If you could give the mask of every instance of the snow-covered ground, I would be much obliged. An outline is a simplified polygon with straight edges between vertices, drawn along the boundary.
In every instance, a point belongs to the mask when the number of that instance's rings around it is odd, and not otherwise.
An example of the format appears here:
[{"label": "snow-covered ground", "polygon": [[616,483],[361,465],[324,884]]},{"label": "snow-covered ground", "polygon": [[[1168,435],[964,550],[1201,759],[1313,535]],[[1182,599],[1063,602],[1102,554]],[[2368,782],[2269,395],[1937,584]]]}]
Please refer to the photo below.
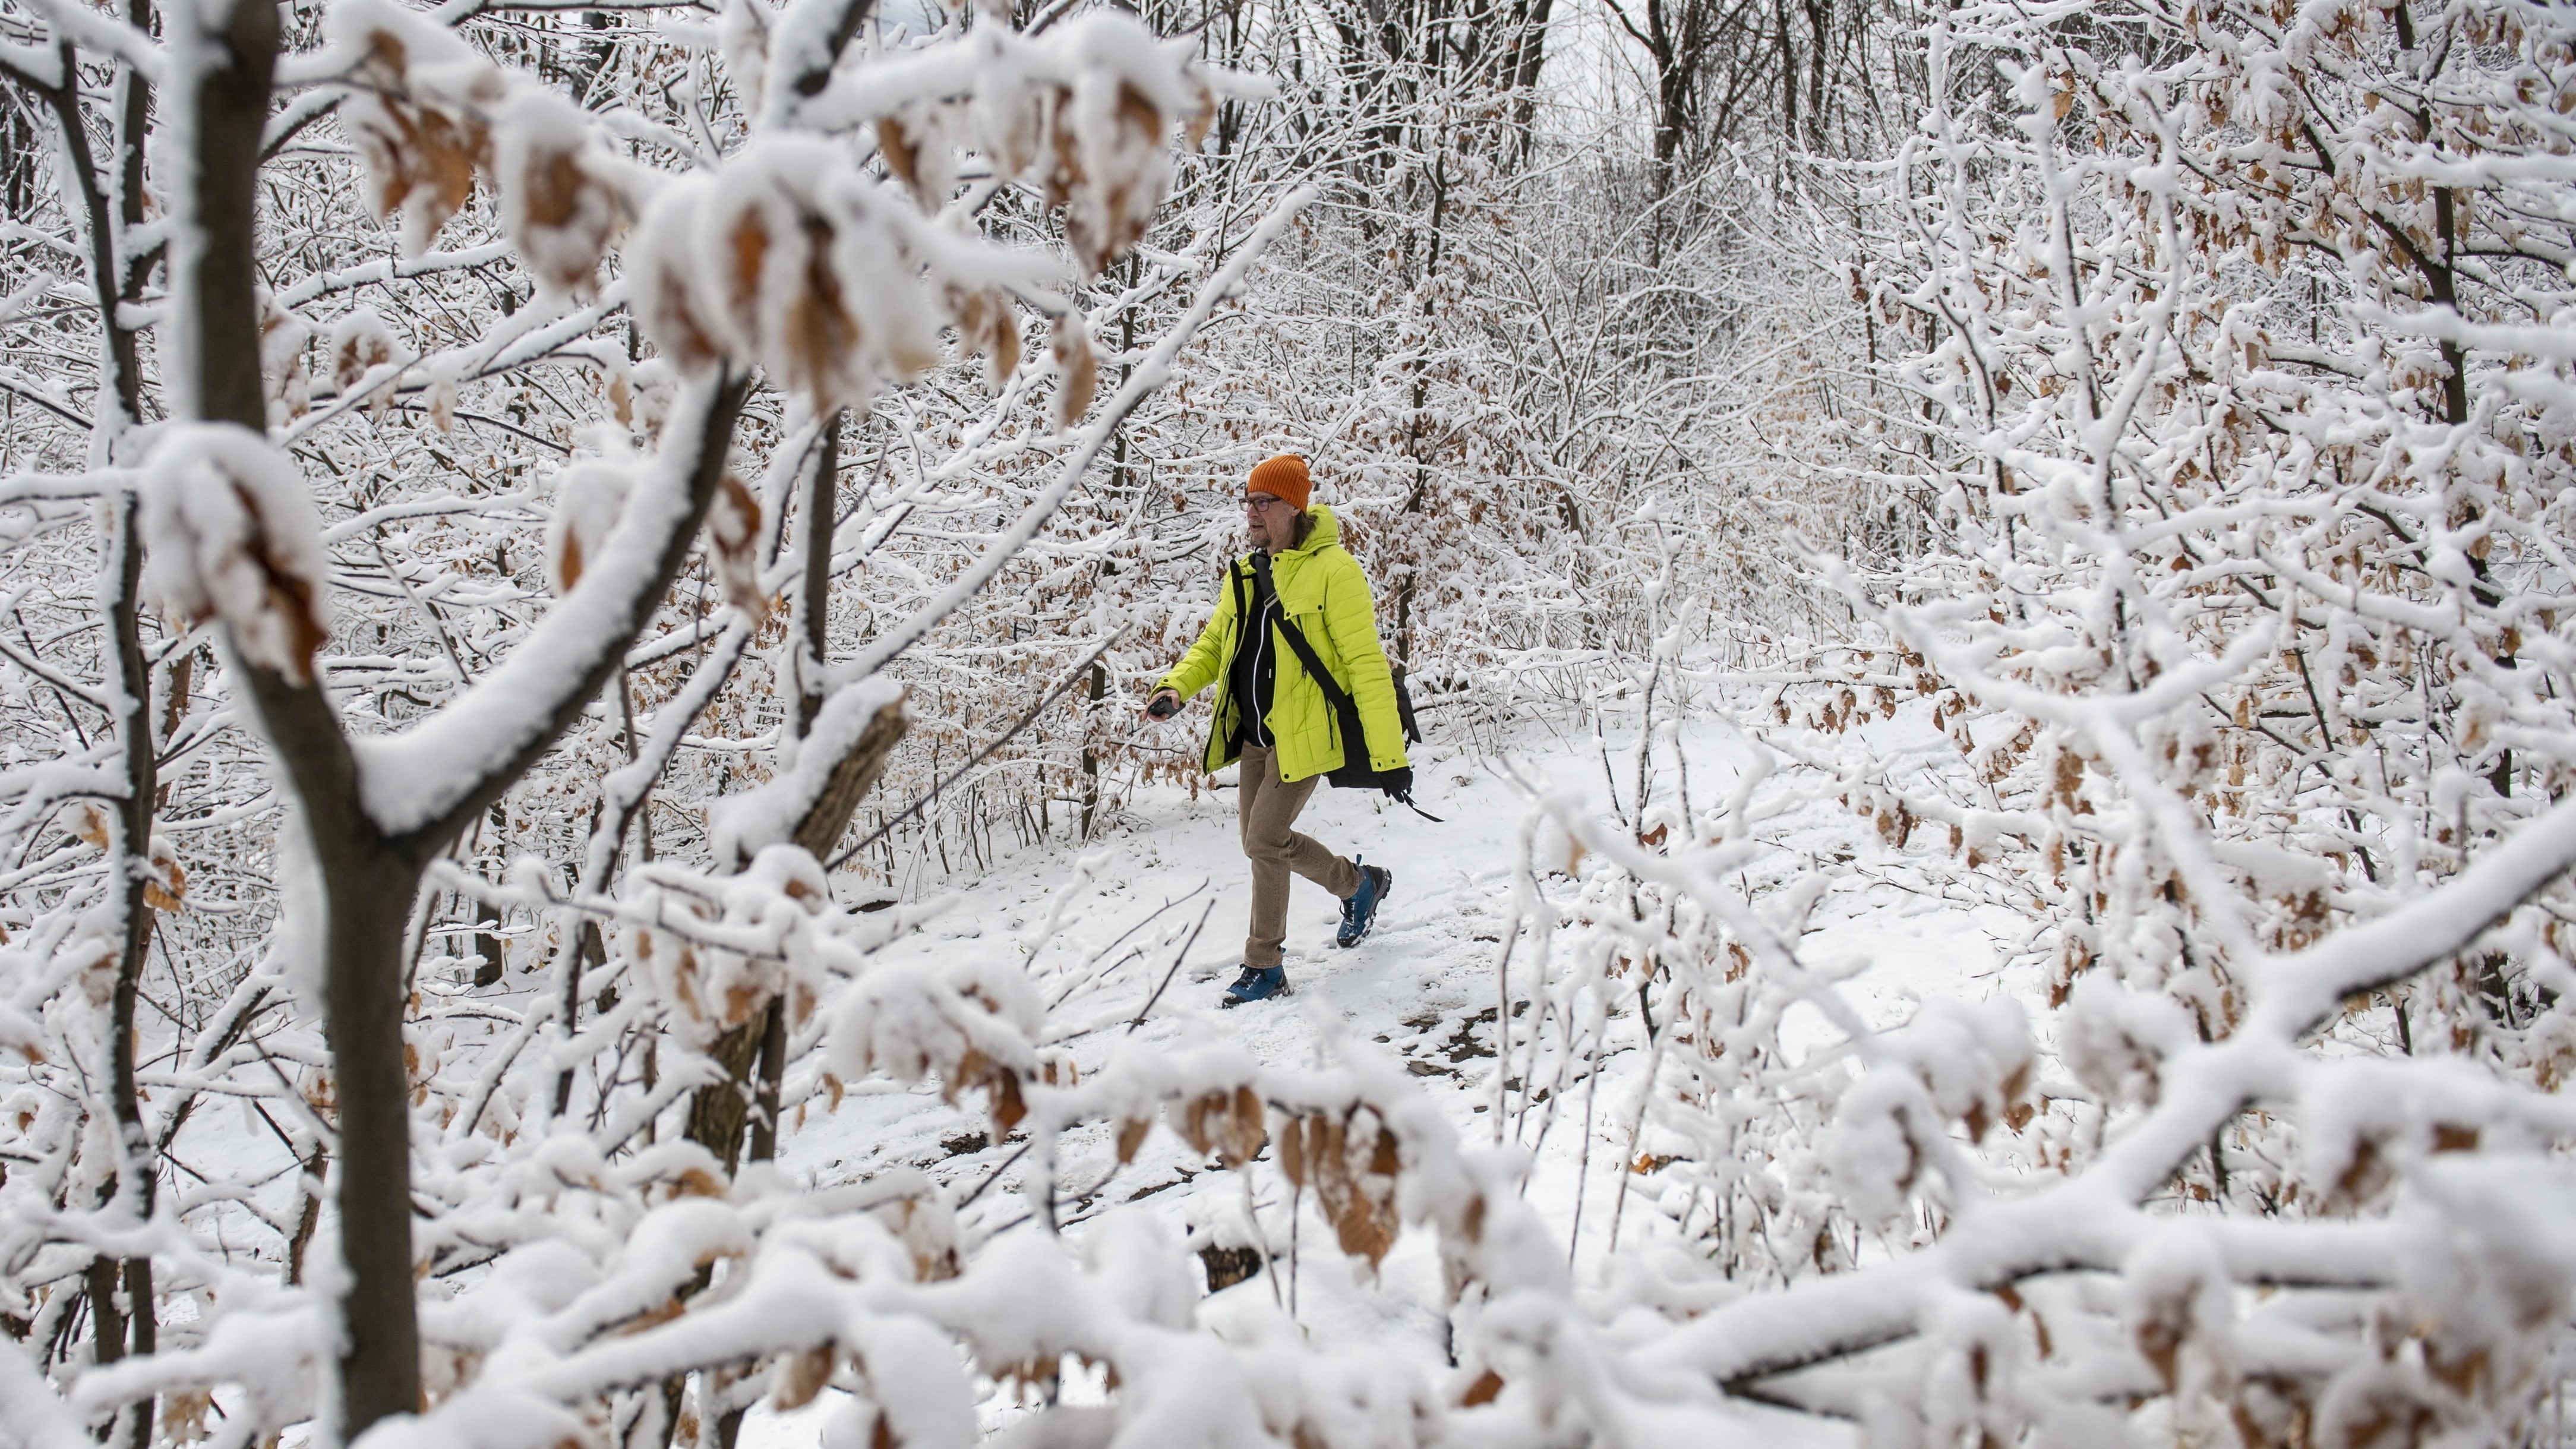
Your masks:
[{"label": "snow-covered ground", "polygon": [[[1606,810],[1605,770],[1591,743],[1536,739],[1503,762],[1435,746],[1415,750],[1421,800],[1444,824],[1359,792],[1320,789],[1299,824],[1335,849],[1393,869],[1395,886],[1372,935],[1354,951],[1334,947],[1337,902],[1302,880],[1292,897],[1288,999],[1229,1011],[1217,1004],[1239,961],[1249,879],[1236,845],[1233,791],[1148,790],[1087,849],[1028,850],[979,878],[951,880],[948,908],[888,954],[953,962],[961,952],[1023,963],[1053,1009],[1053,1036],[1088,1071],[1125,1038],[1178,1045],[1223,1037],[1276,1064],[1317,1065],[1343,1054],[1394,1056],[1469,1142],[1494,1141],[1496,972],[1529,801],[1522,784],[1573,792]],[[1332,1233],[1309,1194],[1293,1216],[1275,1173],[1254,1174],[1262,1192],[1160,1132],[1123,1168],[1104,1127],[1065,1140],[1056,1167],[1062,1225],[1074,1235],[1104,1212],[1149,1210],[1199,1248],[1263,1247],[1273,1264],[1203,1304],[1202,1320],[1223,1335],[1255,1340],[1290,1323],[1310,1340],[1445,1368],[1447,1333],[1439,1265],[1428,1233],[1408,1230],[1373,1282],[1365,1264],[1333,1250]],[[1875,1025],[1897,1020],[1925,995],[1987,996],[2005,988],[2016,919],[1907,888],[1901,866],[1868,827],[1826,797],[1778,815],[1762,834],[1779,845],[1780,875],[1821,869],[1837,882],[1812,915],[1801,955],[1832,977]],[[969,1237],[1034,1228],[1019,1139],[992,1143],[980,1099],[876,1084],[856,1090],[828,1115],[817,1101],[782,1148],[786,1170],[815,1184],[849,1181],[894,1164],[917,1165],[948,1185]],[[1675,1275],[1694,1273],[1674,1220],[1639,1177],[1619,1204],[1617,1172],[1635,1102],[1632,1072],[1611,1093],[1565,1093],[1564,1114],[1538,1142],[1526,1190],[1547,1221],[1570,1238],[1578,1283],[1599,1279],[1615,1210],[1626,1247],[1664,1238]],[[1746,747],[1716,730],[1685,733],[1694,792],[1722,790]],[[1769,1444],[1847,1444],[1842,1426],[1749,1408],[1747,1425]],[[759,1449],[811,1444],[821,1404],[788,1418],[754,1416],[744,1442]],[[1831,1039],[1821,1019],[1786,1026],[1785,1041],[1800,1051]],[[1008,1401],[987,1404],[988,1424],[1011,1418]]]}]

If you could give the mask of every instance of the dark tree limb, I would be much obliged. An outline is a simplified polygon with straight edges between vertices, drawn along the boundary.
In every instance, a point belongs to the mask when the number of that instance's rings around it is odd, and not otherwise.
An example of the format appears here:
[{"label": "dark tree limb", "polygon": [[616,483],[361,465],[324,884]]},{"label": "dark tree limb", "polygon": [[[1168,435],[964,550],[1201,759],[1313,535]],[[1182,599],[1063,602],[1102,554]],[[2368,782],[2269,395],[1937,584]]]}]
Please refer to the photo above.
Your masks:
[{"label": "dark tree limb", "polygon": [[828,613],[833,538],[837,522],[837,474],[847,411],[836,411],[824,431],[814,469],[808,478],[799,515],[804,562],[797,602],[803,649],[799,672],[795,732],[800,739],[809,733],[825,699]]},{"label": "dark tree limb", "polygon": [[[409,1175],[409,1084],[404,1052],[402,967],[405,925],[426,864],[552,746],[606,681],[677,575],[720,478],[747,382],[727,375],[706,391],[684,505],[676,511],[650,576],[638,579],[593,650],[557,679],[536,727],[441,802],[443,807],[400,831],[386,831],[366,808],[358,759],[318,678],[297,678],[245,661],[241,672],[260,722],[287,769],[322,883],[325,1027],[334,1065],[338,1103],[340,1240],[349,1287],[343,1300],[338,1441],[348,1442],[387,1416],[418,1411],[421,1401]],[[215,54],[192,95],[197,192],[191,200],[201,239],[181,286],[193,331],[194,413],[265,435],[265,399],[258,368],[258,318],[254,308],[256,183],[278,37],[274,7],[243,0],[202,40]]]},{"label": "dark tree limb", "polygon": [[821,860],[836,844],[856,809],[881,776],[895,746],[909,729],[904,700],[900,697],[880,708],[849,753],[834,767],[823,788],[796,826],[791,839]]},{"label": "dark tree limb", "polygon": [[[751,1161],[775,1159],[780,1094],[788,1048],[784,1000],[774,995],[760,1011],[722,1033],[708,1053],[726,1076],[693,1092],[685,1136],[707,1148],[731,1172],[741,1159],[746,1127],[750,1129]],[[853,745],[834,766],[814,800],[808,804],[790,839],[819,859],[843,833],[853,812],[882,774],[893,749],[909,728],[902,697],[880,707]]]},{"label": "dark tree limb", "polygon": [[[136,1077],[135,1023],[139,986],[152,931],[148,864],[157,789],[157,752],[150,721],[150,662],[141,638],[142,549],[138,532],[139,500],[130,490],[115,501],[103,542],[102,572],[117,581],[109,603],[109,641],[118,683],[110,722],[124,769],[109,861],[117,895],[119,954],[109,1004],[109,1108],[114,1122],[115,1172],[102,1187],[100,1201],[138,1222],[149,1217],[156,1194],[158,1153],[143,1123]],[[78,89],[78,52],[67,41],[56,48],[62,84],[46,88],[13,68],[12,78],[51,108],[61,133],[61,155],[88,235],[90,271],[113,415],[103,424],[111,454],[125,432],[141,420],[142,381],[135,334],[121,320],[120,303],[139,298],[147,262],[118,266],[124,234],[143,220],[143,136],[148,120],[149,86],[127,66],[118,66],[117,197],[113,206],[100,180]],[[157,1347],[153,1264],[146,1258],[96,1258],[85,1271],[95,1362],[106,1363]],[[141,1449],[153,1427],[154,1401],[148,1398],[123,1408],[109,1438]],[[129,0],[128,19],[147,32],[151,21],[150,0]]]},{"label": "dark tree limb", "polygon": [[874,0],[844,0],[843,8],[827,38],[827,46],[810,66],[792,81],[792,88],[799,97],[810,98],[819,94],[828,86],[832,71],[840,56],[873,9]]},{"label": "dark tree limb", "polygon": [[464,829],[542,758],[583,713],[623,660],[627,649],[660,607],[672,581],[679,576],[725,470],[733,430],[749,391],[749,377],[728,372],[709,392],[696,431],[697,453],[691,464],[686,505],[665,538],[656,569],[620,600],[615,628],[600,631],[575,667],[546,678],[501,677],[506,670],[488,676],[478,687],[540,688],[548,695],[538,725],[516,740],[499,741],[499,755],[460,788],[449,789],[422,821],[401,823],[384,834],[427,859]]},{"label": "dark tree limb", "polygon": [[1106,638],[1066,676],[1001,735],[933,785],[931,790],[886,822],[865,839],[828,859],[826,870],[837,869],[935,801],[944,790],[1024,731],[1047,707],[1085,677],[1091,666],[1127,631],[1123,628]]}]

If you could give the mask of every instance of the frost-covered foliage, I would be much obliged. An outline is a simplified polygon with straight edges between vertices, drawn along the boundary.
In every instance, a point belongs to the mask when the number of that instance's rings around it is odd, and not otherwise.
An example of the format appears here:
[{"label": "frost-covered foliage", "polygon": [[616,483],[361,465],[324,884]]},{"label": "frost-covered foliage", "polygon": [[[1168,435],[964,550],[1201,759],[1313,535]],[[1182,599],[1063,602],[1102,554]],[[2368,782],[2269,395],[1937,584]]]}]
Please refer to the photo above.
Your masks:
[{"label": "frost-covered foliage", "polygon": [[[724,1446],[753,1404],[829,1403],[832,1445],[964,1446],[1026,1398],[1030,1444],[1415,1445],[1734,1441],[1750,1400],[1859,1419],[1873,1443],[2371,1445],[2528,1441],[2563,1366],[2576,1255],[2565,1225],[2570,719],[2568,222],[2576,30],[2544,6],[1812,7],[1766,19],[1678,3],[1634,15],[1652,72],[1645,133],[1545,97],[1543,3],[882,14],[841,0],[603,9],[369,0],[162,9],[0,0],[0,581],[0,1443]],[[1125,791],[1200,778],[1190,741],[1129,724],[1119,703],[1202,619],[1243,468],[1282,449],[1311,457],[1435,728],[1490,744],[1533,715],[1590,731],[1611,808],[1549,797],[1528,821],[1496,963],[1484,1115],[1465,1134],[1366,1046],[1292,1069],[1227,1042],[1120,1047],[1017,962],[893,960],[943,875],[1117,823]],[[1148,1208],[1081,1208],[1155,1152],[1320,1210],[1338,1251],[1372,1271],[1412,1232],[1436,1244],[1446,1366],[1206,1326],[1191,1258]],[[2039,989],[1871,1022],[1800,951],[1819,902],[1863,882],[2012,912]],[[963,1225],[976,1197],[898,1165],[808,1192],[774,1167],[782,1135],[858,1093],[912,1087],[979,1108],[1024,1161],[999,1229]],[[1782,848],[1783,821],[1825,799],[1867,823],[1840,858]],[[1570,1141],[1591,1194],[1550,1222],[1529,1166]],[[1695,779],[1683,735],[1722,713],[1755,765]]]},{"label": "frost-covered foliage", "polygon": [[[301,1421],[338,1438],[449,1395],[467,1372],[438,1357],[566,1281],[560,1251],[529,1284],[481,1269],[545,1220],[514,1209],[525,1173],[598,1189],[597,1219],[712,1190],[774,1149],[787,1062],[889,919],[844,916],[821,869],[909,726],[904,661],[1037,538],[1303,197],[1246,188],[1240,225],[1153,252],[1151,285],[1177,298],[1101,367],[1083,311],[1090,279],[1143,241],[1216,109],[1264,91],[1110,10],[1029,30],[966,14],[914,35],[851,6],[604,12],[569,28],[503,5],[432,12],[355,0],[272,15],[257,4],[110,15],[38,5],[0,15],[11,94],[56,122],[53,206],[13,208],[10,325],[87,359],[12,346],[6,494],[16,535],[6,983],[12,1071],[5,1294],[12,1421],[148,1437],[262,1439]],[[654,823],[651,801],[676,752],[712,753],[722,852]],[[883,410],[906,453],[842,495],[843,440]],[[553,1395],[573,1421],[661,1403],[659,1378],[615,1403],[596,1388]],[[88,292],[24,263],[47,240],[90,269]],[[859,604],[831,584],[874,560],[896,574]],[[195,1109],[230,1096],[250,1109],[248,1145]],[[928,375],[943,427],[886,390]],[[1021,368],[1031,322],[1048,324],[1052,367]],[[927,1043],[911,1069],[983,1081]],[[978,353],[997,392],[951,390]],[[683,1299],[713,1283],[693,1247]],[[512,1433],[478,1409],[460,1434]]]},{"label": "frost-covered foliage", "polygon": [[[2567,266],[2575,38],[2561,9],[2469,3],[2434,7],[2090,7],[2079,21],[1972,5],[1931,17],[1922,128],[1872,169],[1852,242],[1877,326],[1915,344],[1875,380],[1922,419],[1878,463],[1924,511],[1924,533],[1821,560],[1874,628],[1771,679],[1724,678],[1789,766],[1824,769],[1910,881],[2023,913],[2045,970],[2040,1058],[1932,1003],[1904,1033],[1853,1041],[1857,1073],[1816,1146],[1855,1234],[1893,1233],[1894,1261],[1690,1329],[1699,1364],[1729,1376],[1824,1364],[1914,1334],[1916,1346],[1769,1381],[1788,1398],[1845,1406],[1897,1441],[2106,1442],[2123,1431],[2245,1445],[2518,1442],[2533,1437],[2569,1312],[2561,1087],[2569,1058],[2565,795],[2576,736],[2569,669]],[[1801,1318],[1817,1313],[1794,1348],[1761,1343]]]},{"label": "frost-covered foliage", "polygon": [[1851,309],[1845,280],[1816,266],[1823,246],[1750,244],[1775,197],[1759,177],[1727,171],[1660,205],[1642,195],[1637,158],[1594,144],[1583,116],[1543,167],[1520,161],[1524,138],[1491,118],[1497,104],[1474,80],[1431,63],[1419,64],[1407,104],[1368,135],[1381,142],[1343,167],[1271,267],[1293,271],[1249,301],[1247,325],[1216,336],[1180,394],[1209,413],[1227,444],[1308,452],[1357,552],[1383,582],[1391,657],[1480,717],[1587,696],[1598,665],[1644,653],[1659,626],[1646,592],[1664,570],[1728,619],[1718,646],[1768,658],[1778,638],[1816,634],[1816,591],[1781,540],[1784,523],[1827,538],[1843,533],[1843,488],[1813,481],[1815,436],[1844,428],[1825,368],[1862,360],[1835,329]]}]

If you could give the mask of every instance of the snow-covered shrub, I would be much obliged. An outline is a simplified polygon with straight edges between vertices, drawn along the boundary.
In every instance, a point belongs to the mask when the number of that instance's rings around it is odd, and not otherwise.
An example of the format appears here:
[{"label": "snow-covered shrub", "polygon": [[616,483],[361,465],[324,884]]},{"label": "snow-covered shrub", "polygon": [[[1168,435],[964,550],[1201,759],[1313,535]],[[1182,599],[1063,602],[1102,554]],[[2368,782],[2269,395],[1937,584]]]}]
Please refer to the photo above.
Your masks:
[{"label": "snow-covered shrub", "polygon": [[[1877,326],[1911,343],[1878,377],[1919,411],[1884,470],[1931,484],[1931,521],[1912,549],[1818,553],[1868,627],[1813,678],[1779,680],[1764,734],[1792,758],[1836,773],[1842,802],[1933,875],[2032,918],[2050,1006],[2031,1128],[2064,1181],[1986,1177],[1975,1193],[1914,1168],[1914,1089],[1876,1065],[1841,1102],[1859,1206],[1905,1190],[1942,1215],[1936,1240],[1840,1287],[1727,1310],[1688,1332],[1721,1377],[1827,1362],[1902,1339],[1920,1347],[1770,1382],[1813,1403],[1870,1403],[1875,1433],[2093,1443],[2120,1432],[2254,1444],[2510,1442],[2529,1431],[2568,1312],[2563,1235],[2540,1224],[2564,1177],[2552,1098],[2565,1031],[2566,789],[2576,744],[2565,526],[2565,229],[2562,101],[2576,40],[2561,11],[2470,2],[2437,7],[2095,7],[2078,32],[2006,6],[1932,14],[1920,140],[1894,149],[1852,236]],[[1815,1310],[1875,1300],[1789,1351],[1755,1343]],[[1969,1293],[1999,1297],[2018,1326],[2000,1334]]]},{"label": "snow-covered shrub", "polygon": [[[896,918],[841,918],[824,867],[909,723],[892,661],[946,623],[1029,546],[1298,204],[1282,187],[1246,188],[1250,217],[1152,265],[1179,300],[1127,333],[1115,386],[1075,388],[1079,344],[1053,378],[1016,367],[1024,317],[1084,339],[1077,285],[1142,242],[1212,107],[1262,93],[1114,10],[1020,33],[977,11],[922,37],[808,6],[733,5],[713,34],[677,9],[616,12],[621,28],[351,0],[114,15],[12,7],[0,16],[0,71],[59,124],[45,224],[85,240],[95,360],[26,388],[10,363],[4,495],[31,548],[11,556],[50,635],[10,657],[67,716],[29,737],[27,701],[9,696],[6,1035],[26,1097],[0,1198],[12,1245],[0,1282],[13,1420],[96,1423],[121,1443],[210,1432],[244,1444],[303,1420],[329,1439],[474,1391],[514,1297],[573,1317],[555,1351],[711,1286],[706,1252],[736,1252],[760,1231],[694,1206],[774,1148],[788,1063],[816,1049],[824,999]],[[905,439],[909,474],[844,500],[840,446],[906,381],[990,356],[1001,393],[939,396],[944,425]],[[963,523],[862,608],[835,608],[832,581],[919,509]],[[662,1392],[615,1374],[523,1422],[586,1435]],[[584,1277],[538,1247],[551,1216],[529,1204],[569,1190],[605,1229]],[[248,1104],[252,1146],[224,1139],[200,1193],[175,1189],[225,1097]],[[6,319],[67,289],[12,257]],[[1045,199],[988,228],[977,216],[1022,181]],[[716,857],[700,852],[705,797],[731,795]],[[716,759],[679,772],[683,830],[658,795],[691,745]],[[991,1087],[1053,1064],[1021,1050]]]}]

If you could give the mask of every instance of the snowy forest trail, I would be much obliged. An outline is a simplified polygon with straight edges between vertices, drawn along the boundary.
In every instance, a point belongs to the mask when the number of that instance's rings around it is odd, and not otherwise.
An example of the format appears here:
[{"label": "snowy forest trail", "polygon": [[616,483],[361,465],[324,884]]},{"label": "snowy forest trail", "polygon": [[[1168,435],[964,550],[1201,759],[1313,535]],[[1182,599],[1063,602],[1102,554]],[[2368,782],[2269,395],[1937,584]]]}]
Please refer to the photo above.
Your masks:
[{"label": "snowy forest trail", "polygon": [[[1526,834],[1538,859],[1565,853],[1564,836],[1535,821],[1535,793],[1575,797],[1604,820],[1609,785],[1598,745],[1536,732],[1498,759],[1438,745],[1414,751],[1424,801],[1440,824],[1361,792],[1319,789],[1298,824],[1306,834],[1395,871],[1395,887],[1371,936],[1353,951],[1333,946],[1338,904],[1302,880],[1291,897],[1288,998],[1227,1011],[1217,1005],[1237,966],[1250,886],[1237,846],[1233,789],[1147,789],[1088,847],[1029,848],[931,898],[929,919],[880,954],[885,963],[954,963],[973,954],[1022,963],[1050,1010],[1050,1035],[1089,1074],[1130,1041],[1173,1053],[1222,1040],[1273,1066],[1319,1069],[1356,1054],[1393,1058],[1471,1146],[1513,1136],[1528,1154],[1527,1197],[1572,1250],[1578,1283],[1600,1283],[1616,1218],[1625,1274],[1648,1262],[1680,1293],[1727,1294],[1715,1271],[1682,1248],[1687,1196],[1638,1174],[1621,1196],[1618,1166],[1638,1152],[1639,1037],[1612,1015],[1596,1078],[1526,1025],[1538,967],[1527,953],[1513,967],[1514,1033],[1498,1044],[1497,956],[1512,927],[1514,884]],[[1439,1263],[1429,1233],[1408,1229],[1373,1281],[1365,1263],[1333,1251],[1332,1228],[1308,1193],[1292,1217],[1275,1170],[1238,1176],[1160,1131],[1123,1167],[1107,1124],[1064,1137],[1054,1167],[1060,1225],[1077,1238],[1090,1221],[1136,1203],[1218,1270],[1230,1253],[1247,1277],[1202,1304],[1202,1319],[1223,1336],[1256,1340],[1292,1322],[1312,1346],[1444,1374],[1448,1333]],[[1810,915],[1800,954],[1875,1026],[1901,1022],[1922,998],[2036,989],[2037,966],[2005,972],[2016,917],[1913,892],[1902,882],[1903,856],[1794,770],[1764,782],[1770,872],[1740,882],[1758,900],[1789,881],[1820,876],[1831,882]],[[1037,1173],[1019,1133],[994,1143],[980,1093],[945,1102],[934,1086],[858,1085],[829,1113],[813,1096],[782,1142],[781,1165],[794,1180],[824,1187],[911,1165],[944,1184],[967,1242],[1033,1229]],[[1724,790],[1743,764],[1741,737],[1712,727],[1684,733],[1695,789]],[[1782,1445],[1851,1443],[1842,1425],[1746,1406],[1748,1434]],[[758,1449],[810,1444],[820,1405],[781,1418],[762,1408],[745,1430]],[[1821,1015],[1800,1011],[1782,1025],[1783,1044],[1811,1057],[1839,1043]],[[1012,1390],[997,1389],[983,1408],[988,1429],[1014,1417]],[[1510,1093],[1497,1090],[1498,1052],[1511,1055]],[[1635,744],[1610,736],[1609,759],[1630,761]],[[1066,1402],[1083,1402],[1087,1386],[1068,1380]],[[1497,1099],[1507,1097],[1506,1129],[1495,1131]]]}]

